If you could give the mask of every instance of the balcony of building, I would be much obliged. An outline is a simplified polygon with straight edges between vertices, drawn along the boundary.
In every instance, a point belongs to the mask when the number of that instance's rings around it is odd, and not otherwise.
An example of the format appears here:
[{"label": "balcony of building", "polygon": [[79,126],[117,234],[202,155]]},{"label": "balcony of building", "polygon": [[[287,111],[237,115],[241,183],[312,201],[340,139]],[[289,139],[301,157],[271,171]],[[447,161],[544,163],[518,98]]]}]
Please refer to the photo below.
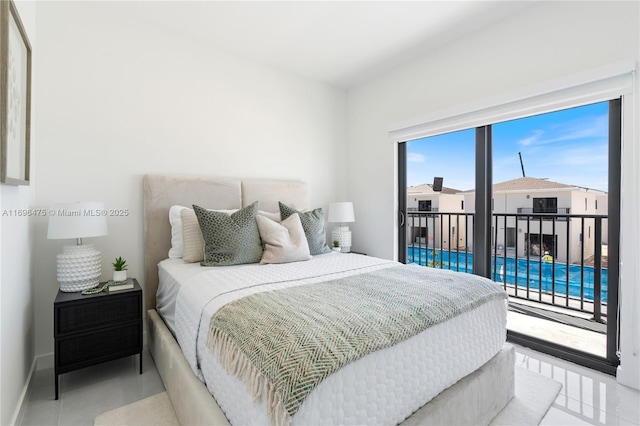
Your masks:
[{"label": "balcony of building", "polygon": [[[561,213],[535,213],[526,211],[510,214],[494,214],[492,219],[491,278],[504,288],[509,295],[508,329],[522,334],[569,347],[601,357],[606,357],[607,345],[607,274],[606,215],[571,215],[567,209]],[[470,213],[454,213],[409,211],[407,215],[407,262],[469,273],[473,271],[473,231],[474,215]]]}]

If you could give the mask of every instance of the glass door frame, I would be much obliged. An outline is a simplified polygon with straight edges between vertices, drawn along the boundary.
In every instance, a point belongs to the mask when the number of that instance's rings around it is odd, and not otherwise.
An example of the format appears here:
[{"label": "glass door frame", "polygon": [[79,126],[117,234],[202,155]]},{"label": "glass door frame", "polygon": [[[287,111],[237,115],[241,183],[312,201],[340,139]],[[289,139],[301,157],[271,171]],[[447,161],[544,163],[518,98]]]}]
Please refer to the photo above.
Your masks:
[{"label": "glass door frame", "polygon": [[[607,332],[606,357],[602,357],[507,329],[507,340],[514,343],[615,376],[620,361],[618,352],[619,328],[618,298],[620,273],[619,268],[620,246],[621,191],[622,137],[622,97],[609,100],[608,169],[608,268]],[[491,278],[491,257],[492,195],[492,138],[491,125],[476,127],[475,174],[476,191],[473,248],[474,252],[473,265],[474,274]],[[407,141],[398,142],[398,260],[403,263],[407,263],[406,215],[407,185]]]}]

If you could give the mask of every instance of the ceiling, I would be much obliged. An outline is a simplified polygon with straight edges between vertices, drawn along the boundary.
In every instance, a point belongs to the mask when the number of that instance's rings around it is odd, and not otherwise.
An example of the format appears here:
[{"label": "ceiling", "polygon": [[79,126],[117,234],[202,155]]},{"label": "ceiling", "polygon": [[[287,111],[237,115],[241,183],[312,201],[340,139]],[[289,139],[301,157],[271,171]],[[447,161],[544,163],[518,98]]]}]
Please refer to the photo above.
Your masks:
[{"label": "ceiling", "polygon": [[161,2],[135,2],[137,18],[153,22],[169,30],[181,33],[217,47],[272,66],[343,88],[348,88],[363,82],[376,74],[389,69],[521,11],[533,3],[512,1],[279,1],[165,1]]}]

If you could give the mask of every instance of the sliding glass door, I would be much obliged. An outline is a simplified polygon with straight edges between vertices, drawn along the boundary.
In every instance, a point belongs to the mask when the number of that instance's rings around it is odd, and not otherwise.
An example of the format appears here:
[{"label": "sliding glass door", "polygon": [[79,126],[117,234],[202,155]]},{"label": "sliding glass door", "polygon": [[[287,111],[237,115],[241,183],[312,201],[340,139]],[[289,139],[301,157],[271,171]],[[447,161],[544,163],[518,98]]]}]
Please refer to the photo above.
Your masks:
[{"label": "sliding glass door", "polygon": [[[619,359],[616,354],[617,329],[621,140],[621,98],[610,101],[399,143],[398,149],[399,237],[399,259],[404,262],[451,269],[486,276],[502,286],[510,295],[508,334],[509,340],[613,374]],[[574,340],[585,345],[570,343],[566,331],[574,333]],[[462,135],[466,137],[465,145],[456,144]]]}]

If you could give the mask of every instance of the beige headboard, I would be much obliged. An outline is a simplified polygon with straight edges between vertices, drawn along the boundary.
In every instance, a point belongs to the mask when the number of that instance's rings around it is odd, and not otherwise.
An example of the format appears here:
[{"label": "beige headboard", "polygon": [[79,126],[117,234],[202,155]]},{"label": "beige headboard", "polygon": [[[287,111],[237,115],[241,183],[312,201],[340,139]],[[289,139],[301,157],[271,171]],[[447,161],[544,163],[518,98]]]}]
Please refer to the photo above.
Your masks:
[{"label": "beige headboard", "polygon": [[211,209],[234,209],[244,207],[258,200],[260,210],[275,212],[279,211],[278,205],[279,201],[301,210],[309,207],[308,187],[305,182],[284,180],[250,179],[170,175],[146,175],[143,180],[144,206],[145,278],[144,282],[146,302],[146,309],[155,308],[155,300],[158,283],[158,263],[167,257],[171,242],[171,230],[169,220],[169,208],[174,205],[181,205],[189,207],[195,204]]}]

